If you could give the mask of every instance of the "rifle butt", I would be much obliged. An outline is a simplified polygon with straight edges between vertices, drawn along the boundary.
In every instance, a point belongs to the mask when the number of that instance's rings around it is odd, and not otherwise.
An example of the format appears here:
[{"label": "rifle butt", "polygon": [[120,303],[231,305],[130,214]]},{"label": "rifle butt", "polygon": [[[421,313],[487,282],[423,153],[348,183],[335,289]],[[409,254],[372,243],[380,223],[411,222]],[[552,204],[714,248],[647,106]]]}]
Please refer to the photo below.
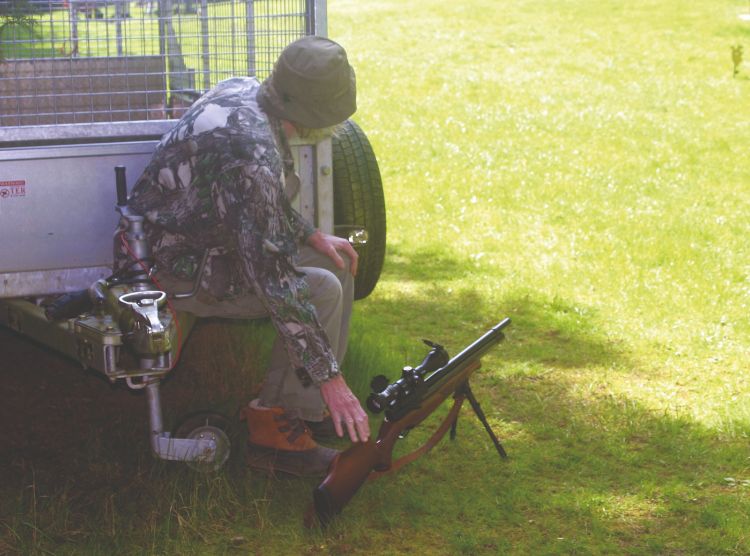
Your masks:
[{"label": "rifle butt", "polygon": [[325,528],[341,511],[344,505],[347,501],[336,500],[328,489],[321,484],[316,487],[313,491],[313,504],[316,516],[321,527]]},{"label": "rifle butt", "polygon": [[337,516],[365,482],[373,470],[386,470],[390,465],[390,452],[381,456],[381,447],[371,438],[368,442],[355,444],[345,451],[337,455],[331,463],[326,478],[313,490],[313,504],[318,521],[322,527],[326,527],[333,518]]}]

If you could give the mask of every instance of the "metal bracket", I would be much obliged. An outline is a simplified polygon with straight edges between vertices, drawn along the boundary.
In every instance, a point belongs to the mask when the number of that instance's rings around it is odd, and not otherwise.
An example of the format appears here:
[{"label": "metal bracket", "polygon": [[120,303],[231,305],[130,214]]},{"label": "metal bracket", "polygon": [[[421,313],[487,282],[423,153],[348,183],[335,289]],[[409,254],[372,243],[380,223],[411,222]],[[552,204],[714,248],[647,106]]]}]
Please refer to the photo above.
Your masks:
[{"label": "metal bracket", "polygon": [[161,291],[139,291],[121,295],[118,299],[122,303],[128,306],[133,312],[138,320],[144,324],[150,333],[163,333],[165,329],[159,318],[158,311],[159,305],[163,303],[166,299],[166,293]]}]

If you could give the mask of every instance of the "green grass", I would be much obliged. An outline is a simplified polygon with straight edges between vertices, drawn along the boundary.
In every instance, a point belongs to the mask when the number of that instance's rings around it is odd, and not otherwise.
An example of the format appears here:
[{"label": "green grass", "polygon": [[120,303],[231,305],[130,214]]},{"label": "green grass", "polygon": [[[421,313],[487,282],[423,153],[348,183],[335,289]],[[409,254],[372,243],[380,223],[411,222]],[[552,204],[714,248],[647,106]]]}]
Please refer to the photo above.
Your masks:
[{"label": "green grass", "polygon": [[[384,180],[388,213],[388,251],[382,279],[372,296],[358,304],[348,370],[357,391],[363,395],[369,375],[382,371],[394,377],[401,365],[420,360],[423,336],[441,342],[454,352],[506,315],[513,319],[507,342],[487,356],[474,381],[476,393],[511,457],[501,463],[478,423],[465,410],[455,443],[446,442],[399,474],[364,487],[328,533],[304,530],[301,520],[314,481],[264,479],[247,473],[237,461],[218,477],[197,476],[180,467],[151,463],[143,453],[117,465],[105,458],[110,448],[93,446],[103,470],[125,485],[120,492],[78,491],[69,483],[35,498],[29,481],[11,487],[0,503],[1,545],[26,553],[469,554],[750,554],[750,393],[748,364],[750,287],[748,123],[750,119],[750,64],[732,76],[731,45],[750,47],[750,26],[736,17],[748,8],[742,1],[614,0],[466,0],[462,2],[331,0],[328,9],[331,36],[345,45],[358,74],[359,122],[374,145]],[[416,447],[427,431],[415,430],[404,442]]]}]

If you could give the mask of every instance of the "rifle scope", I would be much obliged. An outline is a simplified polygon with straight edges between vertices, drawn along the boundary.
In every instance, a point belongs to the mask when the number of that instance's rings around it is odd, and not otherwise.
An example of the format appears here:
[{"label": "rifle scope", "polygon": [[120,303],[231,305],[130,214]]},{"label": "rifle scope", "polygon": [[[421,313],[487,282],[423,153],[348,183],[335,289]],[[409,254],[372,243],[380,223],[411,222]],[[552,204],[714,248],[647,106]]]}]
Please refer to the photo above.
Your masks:
[{"label": "rifle scope", "polygon": [[403,367],[401,378],[391,384],[384,375],[375,376],[371,383],[372,394],[368,397],[366,404],[372,413],[379,413],[401,400],[409,396],[423,383],[425,374],[440,369],[449,361],[449,356],[445,349],[440,345],[427,340],[422,340],[425,344],[432,348],[422,362],[415,368],[408,366]]},{"label": "rifle scope", "polygon": [[[482,336],[451,359],[442,346],[425,340],[426,344],[433,348],[421,364],[415,369],[411,367],[404,367],[401,378],[389,385],[388,379],[381,375],[375,377],[371,384],[372,392],[365,403],[372,413],[379,413],[385,410],[390,410],[394,415],[400,413],[399,409],[405,409],[404,401],[411,398],[417,399],[440,383],[442,379],[456,371],[462,369],[473,360],[480,357],[503,338],[502,330],[511,323],[510,319],[506,318],[491,329]],[[386,413],[389,418],[394,416]],[[425,378],[426,373],[431,374]]]}]

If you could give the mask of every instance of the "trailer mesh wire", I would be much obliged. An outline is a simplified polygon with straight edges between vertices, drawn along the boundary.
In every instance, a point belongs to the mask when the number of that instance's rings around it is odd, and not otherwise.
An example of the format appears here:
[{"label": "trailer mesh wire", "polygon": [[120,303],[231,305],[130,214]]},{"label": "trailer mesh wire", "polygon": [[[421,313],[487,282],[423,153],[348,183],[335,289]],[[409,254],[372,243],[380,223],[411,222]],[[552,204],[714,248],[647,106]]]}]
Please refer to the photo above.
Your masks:
[{"label": "trailer mesh wire", "polygon": [[270,73],[273,64],[283,47],[297,38],[312,33],[314,28],[312,0],[140,0],[130,2],[120,0],[0,0],[0,126],[26,126],[106,122],[127,122],[178,118],[195,99],[224,78],[241,75],[254,75],[262,80]]}]

